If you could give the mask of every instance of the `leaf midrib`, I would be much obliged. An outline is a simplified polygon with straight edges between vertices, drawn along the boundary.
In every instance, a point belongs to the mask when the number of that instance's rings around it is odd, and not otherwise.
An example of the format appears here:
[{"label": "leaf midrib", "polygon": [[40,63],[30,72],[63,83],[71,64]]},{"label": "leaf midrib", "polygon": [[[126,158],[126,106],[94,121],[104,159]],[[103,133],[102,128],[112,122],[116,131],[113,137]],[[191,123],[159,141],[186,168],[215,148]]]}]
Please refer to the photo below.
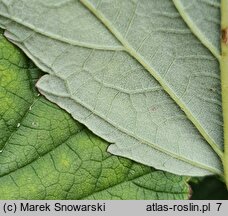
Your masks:
[{"label": "leaf midrib", "polygon": [[124,47],[126,52],[127,52],[143,66],[159,83],[163,88],[176,103],[184,112],[188,118],[198,130],[200,133],[220,158],[222,161],[223,157],[223,153],[215,142],[204,129],[199,122],[194,116],[191,112],[186,106],[178,97],[165,81],[160,76],[143,58],[142,56],[137,53],[135,49],[131,46],[115,27],[113,27],[111,23],[106,18],[102,13],[97,11],[95,7],[87,0],[80,0],[81,3],[93,14],[97,17],[97,19],[101,21],[104,25]]}]

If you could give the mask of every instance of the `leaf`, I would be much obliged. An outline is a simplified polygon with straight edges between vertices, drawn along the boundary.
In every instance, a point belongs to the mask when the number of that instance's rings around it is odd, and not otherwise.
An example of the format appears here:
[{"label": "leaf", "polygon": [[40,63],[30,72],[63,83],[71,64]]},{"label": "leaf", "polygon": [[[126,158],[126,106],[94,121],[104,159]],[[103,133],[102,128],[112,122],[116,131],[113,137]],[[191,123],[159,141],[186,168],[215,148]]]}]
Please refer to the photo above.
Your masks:
[{"label": "leaf", "polygon": [[[108,1],[86,0],[76,1],[62,0],[45,2],[41,0],[6,1],[0,0],[0,25],[7,30],[5,34],[8,38],[17,45],[44,71],[50,74],[42,77],[37,84],[39,91],[52,101],[69,112],[74,118],[84,124],[96,134],[113,144],[108,149],[111,153],[129,158],[144,164],[180,175],[201,176],[211,174],[222,174],[221,158],[223,157],[223,146],[221,98],[221,93],[218,61],[207,46],[212,47],[218,52],[218,34],[209,28],[213,26],[219,27],[219,1],[193,1],[189,2],[164,0],[163,1],[147,0],[140,1],[114,0]],[[207,10],[201,15],[202,23],[198,22],[191,8],[191,4],[199,10]],[[213,25],[202,26],[209,20],[203,16],[212,11]],[[188,23],[189,19],[194,28],[189,28]],[[213,35],[207,37],[209,31]],[[177,12],[176,6],[181,13]]]},{"label": "leaf", "polygon": [[195,2],[180,0],[173,0],[174,3],[179,12],[184,20],[188,25],[191,30],[200,41],[205,46],[211,51],[214,56],[218,59],[220,58],[220,39],[219,41],[220,35],[220,0],[209,0],[211,1],[196,0]]},{"label": "leaf", "polygon": [[9,43],[0,35],[0,122],[1,138],[0,167],[0,199],[187,199],[189,196],[189,188],[186,182],[186,178],[163,172],[141,165],[129,160],[113,156],[106,152],[107,143],[94,135],[87,129],[75,121],[64,111],[52,104],[42,97],[37,95],[37,91],[34,88],[34,82],[41,75],[39,70],[32,65],[25,56]]}]

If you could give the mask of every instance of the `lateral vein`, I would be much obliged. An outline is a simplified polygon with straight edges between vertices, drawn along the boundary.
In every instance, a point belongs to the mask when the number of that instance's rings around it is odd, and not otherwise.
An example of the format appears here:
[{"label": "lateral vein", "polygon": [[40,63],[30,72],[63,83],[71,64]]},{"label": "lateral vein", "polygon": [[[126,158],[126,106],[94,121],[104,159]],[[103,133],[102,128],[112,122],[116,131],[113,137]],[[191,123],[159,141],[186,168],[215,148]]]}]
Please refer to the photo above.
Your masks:
[{"label": "lateral vein", "polygon": [[[103,116],[99,113],[94,110],[85,103],[78,99],[76,101],[75,97],[74,100],[69,96],[59,96],[54,93],[41,88],[38,86],[40,93],[45,92],[45,96],[50,100],[51,100],[50,96],[55,97],[57,97],[66,98],[70,100],[73,100],[73,102],[78,104],[83,107],[102,120],[106,121],[106,122],[114,127],[122,133],[127,135],[127,136],[131,137],[136,140],[145,145],[150,146],[150,147],[171,157],[191,165],[208,171],[215,174],[219,175],[223,178],[223,173],[219,170],[198,162],[193,161],[185,157],[178,155],[175,153],[169,150],[167,150],[141,137],[137,136],[133,133],[121,127],[115,123],[110,120],[108,120]],[[80,123],[85,124],[85,122],[79,119],[77,119]],[[71,112],[65,108],[67,107],[63,107],[61,108],[65,109],[69,112]],[[89,126],[88,124],[87,126],[88,128],[93,131]],[[109,141],[108,138],[107,141]]]},{"label": "lateral vein", "polygon": [[[122,51],[125,49],[121,46],[101,46],[94,44],[85,43],[77,41],[71,39],[67,39],[54,34],[49,32],[45,32],[41,29],[34,26],[28,23],[26,23],[19,19],[14,17],[8,16],[10,15],[0,13],[0,17],[1,16],[8,19],[13,21],[25,27],[30,29],[35,32],[50,38],[55,40],[63,42],[68,44],[85,48],[92,49],[102,50],[113,51]],[[0,26],[3,28],[4,28],[4,26]]]},{"label": "lateral vein", "polygon": [[115,29],[112,25],[101,12],[97,11],[95,7],[87,0],[80,0],[81,3],[99,19],[107,28],[121,43],[125,48],[126,53],[127,52],[143,66],[160,84],[163,88],[184,112],[188,118],[195,126],[208,143],[217,154],[220,157],[221,161],[223,157],[223,153],[217,145],[215,141],[211,138],[191,112],[186,106],[178,97],[168,84],[164,81],[160,75],[144,60],[142,56],[137,53],[135,49],[131,47],[131,46],[120,33],[117,29]]},{"label": "lateral vein", "polygon": [[221,56],[219,52],[213,44],[208,40],[205,37],[198,27],[196,26],[190,17],[186,14],[183,6],[180,1],[181,0],[173,0],[173,2],[176,8],[183,19],[190,29],[191,31],[200,41],[217,59],[220,63],[221,57]]}]

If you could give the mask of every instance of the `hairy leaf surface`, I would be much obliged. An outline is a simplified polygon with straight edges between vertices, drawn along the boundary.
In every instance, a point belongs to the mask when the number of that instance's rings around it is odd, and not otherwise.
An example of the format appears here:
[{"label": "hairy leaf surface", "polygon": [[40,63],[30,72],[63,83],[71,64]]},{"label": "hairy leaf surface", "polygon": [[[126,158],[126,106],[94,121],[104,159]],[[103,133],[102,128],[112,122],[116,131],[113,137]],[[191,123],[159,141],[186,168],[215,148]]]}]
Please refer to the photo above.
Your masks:
[{"label": "hairy leaf surface", "polygon": [[0,35],[0,135],[1,146],[0,159],[0,199],[187,199],[189,195],[189,189],[186,183],[186,178],[163,172],[136,163],[130,160],[113,156],[106,152],[107,143],[94,135],[87,129],[73,119],[64,111],[37,94],[34,88],[34,82],[39,77],[40,73],[38,69],[31,65],[27,58]]},{"label": "hairy leaf surface", "polygon": [[[77,120],[84,124],[96,134],[112,143],[108,149],[113,154],[120,155],[159,169],[183,175],[199,175],[222,174],[221,161],[223,147],[221,97],[218,57],[219,49],[219,39],[217,31],[219,27],[219,1],[195,1],[145,0],[140,1],[118,0],[103,1],[93,0],[84,0],[78,1],[64,0],[50,1],[38,0],[6,1],[0,0],[0,25],[7,30],[5,35],[16,44],[43,70],[49,73],[41,78],[37,85],[41,93],[67,111]],[[194,14],[204,10],[199,19]],[[212,18],[209,23],[207,16],[208,12]]]}]

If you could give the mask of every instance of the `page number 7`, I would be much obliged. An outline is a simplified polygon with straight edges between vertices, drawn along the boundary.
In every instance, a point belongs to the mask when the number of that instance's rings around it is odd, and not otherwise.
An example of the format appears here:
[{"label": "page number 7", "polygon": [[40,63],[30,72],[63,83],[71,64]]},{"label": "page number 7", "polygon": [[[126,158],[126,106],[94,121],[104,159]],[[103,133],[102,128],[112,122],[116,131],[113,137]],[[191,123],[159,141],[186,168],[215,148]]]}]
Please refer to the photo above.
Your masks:
[{"label": "page number 7", "polygon": [[216,203],[217,205],[217,211],[219,211],[222,204],[223,203]]}]

